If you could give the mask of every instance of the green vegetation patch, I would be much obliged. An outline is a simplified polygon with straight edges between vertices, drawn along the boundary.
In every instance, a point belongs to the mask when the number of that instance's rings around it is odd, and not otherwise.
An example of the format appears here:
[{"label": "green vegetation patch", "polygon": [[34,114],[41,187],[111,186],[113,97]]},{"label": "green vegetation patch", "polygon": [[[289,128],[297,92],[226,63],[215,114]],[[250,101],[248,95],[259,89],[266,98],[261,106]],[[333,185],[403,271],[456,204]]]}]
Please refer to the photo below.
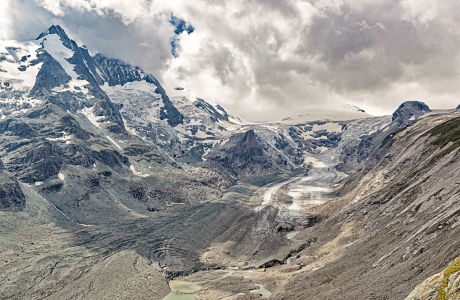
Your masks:
[{"label": "green vegetation patch", "polygon": [[[447,288],[448,288],[449,282],[449,278],[451,275],[460,271],[460,257],[453,261],[445,270],[444,269],[443,276],[444,278],[442,282],[442,285],[438,291],[438,295],[436,299],[437,300],[445,300],[449,299],[449,296],[448,297],[449,292]],[[456,294],[455,296],[460,292],[453,292]],[[450,296],[454,296],[455,295],[450,295]]]},{"label": "green vegetation patch", "polygon": [[397,133],[393,138],[393,140],[394,140],[400,137],[401,135],[402,137],[403,131],[401,131]]},{"label": "green vegetation patch", "polygon": [[442,147],[446,145],[450,142],[457,142],[457,148],[460,144],[460,117],[452,119],[441,124],[428,131],[427,134],[433,135],[437,136],[436,140],[431,143],[433,144]]},{"label": "green vegetation patch", "polygon": [[145,145],[139,144],[131,144],[131,145],[125,148],[124,147],[124,152],[128,154],[129,155],[138,155],[146,153],[151,151],[151,148]]},{"label": "green vegetation patch", "polygon": [[[427,135],[436,136],[435,140],[431,142],[431,145],[441,147],[441,148],[451,143],[453,143],[450,146],[444,149],[433,157],[423,168],[430,168],[445,156],[460,147],[460,117],[458,117],[445,122],[437,126],[426,132],[423,136]],[[426,152],[431,152],[435,149],[429,146]]]}]

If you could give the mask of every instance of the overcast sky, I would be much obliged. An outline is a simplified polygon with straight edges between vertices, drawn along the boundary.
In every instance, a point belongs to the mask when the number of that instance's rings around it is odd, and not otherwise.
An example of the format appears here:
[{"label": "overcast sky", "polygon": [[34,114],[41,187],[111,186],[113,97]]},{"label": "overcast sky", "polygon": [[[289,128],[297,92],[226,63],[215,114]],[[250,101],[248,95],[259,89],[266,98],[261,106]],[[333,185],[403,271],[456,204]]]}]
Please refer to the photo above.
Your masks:
[{"label": "overcast sky", "polygon": [[[390,114],[405,100],[417,100],[425,102],[432,108],[453,108],[460,104],[460,0],[327,0],[150,0],[1,0],[0,17],[0,39],[32,39],[52,24],[60,24],[72,39],[87,46],[91,50],[138,65],[152,73],[165,85],[186,87],[200,97],[222,105],[233,113],[254,121],[273,120],[316,106],[330,107],[344,103],[354,104],[373,114]],[[181,31],[170,21],[172,15],[185,22],[185,28],[194,29]],[[175,46],[173,56],[171,40]]]}]

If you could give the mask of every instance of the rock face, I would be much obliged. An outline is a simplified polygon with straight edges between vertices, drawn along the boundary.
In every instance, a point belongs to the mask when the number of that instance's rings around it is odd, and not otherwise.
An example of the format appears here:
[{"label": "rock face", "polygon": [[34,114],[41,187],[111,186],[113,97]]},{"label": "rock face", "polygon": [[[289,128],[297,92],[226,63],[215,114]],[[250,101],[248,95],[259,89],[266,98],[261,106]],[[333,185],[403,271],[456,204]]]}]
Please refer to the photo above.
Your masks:
[{"label": "rock face", "polygon": [[65,32],[61,26],[57,25],[52,25],[50,28],[40,34],[36,39],[37,40],[39,40],[45,38],[47,35],[54,34],[58,35],[63,42],[64,46],[65,46],[70,49],[72,48],[72,42]]},{"label": "rock face", "polygon": [[372,131],[371,134],[365,134],[358,139],[351,142],[344,147],[341,154],[343,160],[338,164],[337,168],[342,171],[347,172],[353,171],[360,167],[365,163],[374,155],[379,148],[384,146],[385,140],[389,136],[400,131],[406,127],[415,123],[423,116],[427,113],[431,111],[427,105],[422,102],[414,101],[406,101],[399,106],[397,110],[393,113],[391,122],[385,126]]},{"label": "rock face", "polygon": [[37,97],[48,95],[53,88],[63,85],[67,84],[72,78],[65,71],[59,63],[49,54],[45,50],[40,50],[37,54],[37,58],[32,64],[44,63],[41,68],[37,75],[35,84],[31,90],[29,94],[32,96]]},{"label": "rock face", "polygon": [[26,201],[24,193],[23,193],[19,184],[17,180],[11,176],[4,170],[4,166],[2,161],[0,159],[0,210],[10,210],[18,208],[24,206]]},{"label": "rock face", "polygon": [[205,157],[208,163],[214,164],[229,173],[233,177],[238,178],[262,176],[279,171],[279,166],[284,166],[287,170],[291,167],[287,159],[278,153],[268,145],[259,140],[253,130],[246,131],[248,132],[233,135],[229,139],[213,150]]},{"label": "rock face", "polygon": [[393,114],[392,121],[398,123],[402,126],[406,126],[414,122],[410,122],[418,119],[418,118],[426,113],[431,111],[429,107],[425,103],[417,101],[407,101],[402,104],[399,107]]},{"label": "rock face", "polygon": [[100,75],[97,77],[99,84],[103,85],[104,83],[108,83],[109,86],[121,85],[122,86],[127,83],[144,81],[155,85],[156,87],[155,93],[160,94],[163,101],[163,108],[160,112],[160,120],[166,119],[171,128],[183,123],[183,116],[174,106],[169,99],[163,88],[153,75],[144,73],[140,68],[128,65],[119,60],[107,58],[100,54],[96,54],[92,58],[97,69],[94,74]]},{"label": "rock face", "polygon": [[214,122],[223,121],[229,121],[227,112],[220,106],[218,105],[215,107],[211,105],[202,99],[197,99],[197,101],[195,105],[196,107],[209,112]]}]

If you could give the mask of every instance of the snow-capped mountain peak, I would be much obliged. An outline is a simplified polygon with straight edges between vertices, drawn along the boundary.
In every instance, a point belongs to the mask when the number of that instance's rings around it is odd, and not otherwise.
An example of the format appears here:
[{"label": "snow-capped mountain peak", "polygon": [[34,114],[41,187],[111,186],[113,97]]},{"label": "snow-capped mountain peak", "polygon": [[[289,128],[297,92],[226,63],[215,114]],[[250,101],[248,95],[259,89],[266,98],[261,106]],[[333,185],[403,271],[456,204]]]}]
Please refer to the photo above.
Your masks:
[{"label": "snow-capped mountain peak", "polygon": [[40,34],[36,39],[41,41],[47,37],[48,36],[54,34],[58,36],[64,46],[70,49],[72,49],[72,41],[67,35],[62,27],[58,25],[52,25],[51,27]]}]

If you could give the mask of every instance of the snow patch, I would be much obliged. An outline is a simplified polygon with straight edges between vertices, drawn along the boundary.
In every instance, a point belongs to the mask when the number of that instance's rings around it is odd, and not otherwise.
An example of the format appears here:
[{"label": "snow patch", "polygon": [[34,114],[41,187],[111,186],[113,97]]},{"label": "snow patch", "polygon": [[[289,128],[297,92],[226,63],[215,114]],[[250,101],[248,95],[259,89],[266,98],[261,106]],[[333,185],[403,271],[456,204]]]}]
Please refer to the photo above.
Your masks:
[{"label": "snow patch", "polygon": [[136,171],[133,165],[132,166],[131,164],[130,169],[133,173],[135,175],[139,177],[148,177],[151,175],[147,174],[144,174],[140,172]]},{"label": "snow patch", "polygon": [[79,75],[74,71],[75,65],[69,63],[67,59],[71,58],[74,54],[74,52],[68,48],[63,45],[58,35],[56,34],[47,35],[43,43],[44,45],[44,49],[60,64],[67,74],[71,76],[71,80],[68,84],[73,87],[78,86],[83,86],[89,84],[88,81],[79,79]]},{"label": "snow patch", "polygon": [[294,125],[306,123],[316,121],[343,121],[359,119],[368,118],[372,116],[353,106],[349,105],[344,105],[344,106],[332,109],[313,109],[307,110],[302,112],[296,116],[291,116],[283,119],[278,123]]},{"label": "snow patch", "polygon": [[103,117],[96,117],[93,113],[93,109],[91,106],[90,108],[86,107],[79,111],[84,114],[91,123],[98,128],[101,129],[100,125],[98,124],[98,120],[102,118]]},{"label": "snow patch", "polygon": [[66,136],[55,138],[46,138],[47,140],[52,141],[67,141],[72,139],[72,136],[70,135],[64,135]]},{"label": "snow patch", "polygon": [[122,147],[118,146],[120,145],[116,143],[111,137],[107,135],[106,138],[112,142],[112,144],[114,144],[119,150],[123,150]]},{"label": "snow patch", "polygon": [[324,162],[320,161],[317,159],[313,157],[309,156],[304,156],[304,160],[303,164],[306,165],[310,165],[315,168],[327,168],[327,166]]},{"label": "snow patch", "polygon": [[157,87],[155,84],[146,82],[145,80],[141,80],[143,81],[135,82],[128,82],[123,85],[119,85],[111,86],[106,82],[105,81],[104,85],[100,87],[107,93],[123,92],[134,93],[138,92],[138,91],[150,93],[154,93],[160,96],[160,95],[156,93]]},{"label": "snow patch", "polygon": [[[8,82],[15,90],[28,90],[34,86],[36,79],[36,77],[41,67],[42,63],[37,64],[33,66],[29,63],[37,58],[36,52],[40,47],[40,41],[22,41],[22,42],[11,40],[8,41],[0,40],[0,81]],[[20,71],[19,67],[25,68],[25,71]],[[21,61],[23,57],[25,57],[26,61]]]}]

